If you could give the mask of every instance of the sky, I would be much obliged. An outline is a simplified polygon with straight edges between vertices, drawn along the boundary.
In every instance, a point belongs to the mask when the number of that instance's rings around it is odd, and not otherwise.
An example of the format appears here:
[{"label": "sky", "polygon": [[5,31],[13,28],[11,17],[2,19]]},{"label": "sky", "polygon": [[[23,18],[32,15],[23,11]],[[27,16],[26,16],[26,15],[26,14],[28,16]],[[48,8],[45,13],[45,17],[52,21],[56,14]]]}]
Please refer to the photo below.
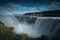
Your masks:
[{"label": "sky", "polygon": [[0,0],[0,13],[4,13],[3,14],[8,12],[5,11],[7,11],[13,14],[21,14],[33,12],[39,12],[51,10],[60,10],[60,0]]}]

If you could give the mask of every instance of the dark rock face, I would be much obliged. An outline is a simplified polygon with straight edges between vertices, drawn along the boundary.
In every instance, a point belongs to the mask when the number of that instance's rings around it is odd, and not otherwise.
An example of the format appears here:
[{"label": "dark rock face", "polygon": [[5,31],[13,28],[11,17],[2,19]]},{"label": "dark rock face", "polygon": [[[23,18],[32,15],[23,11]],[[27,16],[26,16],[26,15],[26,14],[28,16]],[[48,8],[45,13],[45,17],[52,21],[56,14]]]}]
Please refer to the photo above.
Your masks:
[{"label": "dark rock face", "polygon": [[38,18],[26,16],[15,16],[18,20],[20,23],[25,21],[26,22],[29,24],[33,23],[34,24],[36,19]]},{"label": "dark rock face", "polygon": [[39,16],[50,17],[60,17],[60,10],[53,10],[51,11],[47,11],[41,12],[29,13],[24,14],[24,15],[35,16]]},{"label": "dark rock face", "polygon": [[60,17],[60,10],[52,10],[50,11],[39,12],[31,13],[21,14],[17,14],[13,15],[20,21],[18,22],[26,21],[30,23],[34,23],[36,19],[36,17]]}]

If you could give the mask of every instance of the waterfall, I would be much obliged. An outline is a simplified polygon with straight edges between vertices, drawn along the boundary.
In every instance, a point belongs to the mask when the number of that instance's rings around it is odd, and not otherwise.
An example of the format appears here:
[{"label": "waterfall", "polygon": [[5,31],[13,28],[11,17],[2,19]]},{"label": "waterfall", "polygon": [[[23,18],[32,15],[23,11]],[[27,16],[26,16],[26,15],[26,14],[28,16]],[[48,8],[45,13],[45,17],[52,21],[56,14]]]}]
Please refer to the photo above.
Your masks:
[{"label": "waterfall", "polygon": [[[7,26],[13,26],[14,27],[14,31],[18,33],[24,32],[23,31],[22,26],[13,14],[12,16],[12,13],[11,13],[7,10],[3,8],[0,8],[3,12],[0,12],[1,13],[0,16],[1,14],[0,21],[1,21]],[[20,31],[19,32],[19,30],[20,30]]]},{"label": "waterfall", "polygon": [[45,17],[40,18],[42,17],[37,17],[36,21],[34,25],[34,29],[40,31],[38,32],[42,35],[46,35],[50,37],[57,35],[55,34],[60,28],[60,18],[58,17],[59,18],[53,17],[50,18],[50,17],[43,18]]},{"label": "waterfall", "polygon": [[[32,37],[40,37],[42,35],[47,35],[48,37],[57,36],[58,36],[60,27],[60,17],[35,17],[37,18],[30,17],[32,18],[23,16],[22,17],[16,18],[16,17],[12,15],[13,14],[8,11],[2,8],[1,11],[2,9],[3,13],[2,11],[0,15],[3,15],[1,16],[0,17],[0,21],[1,21],[7,26],[13,26],[14,27],[14,31],[18,34],[23,33],[25,33]],[[4,14],[5,13],[7,14]]]}]

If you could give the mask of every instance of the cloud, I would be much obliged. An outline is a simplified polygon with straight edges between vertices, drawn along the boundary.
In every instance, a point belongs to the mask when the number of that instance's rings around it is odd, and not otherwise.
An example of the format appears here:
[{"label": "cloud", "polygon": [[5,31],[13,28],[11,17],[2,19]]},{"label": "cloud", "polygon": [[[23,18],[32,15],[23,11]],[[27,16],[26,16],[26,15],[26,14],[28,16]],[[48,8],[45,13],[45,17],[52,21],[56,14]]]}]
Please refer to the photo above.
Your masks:
[{"label": "cloud", "polygon": [[50,3],[50,5],[43,6],[45,5],[41,6],[40,5],[40,9],[49,10],[56,10],[60,9],[60,5],[59,2],[56,2],[54,1]]},{"label": "cloud", "polygon": [[55,3],[57,2],[53,2],[49,5],[43,6],[45,5],[41,6],[39,5],[38,7],[34,6],[35,7],[30,7],[24,6],[20,4],[16,4],[10,3],[7,4],[3,7],[1,7],[8,11],[14,14],[22,14],[32,12],[38,12],[43,11],[47,11],[51,9],[56,9],[57,8],[58,10],[59,6]]},{"label": "cloud", "polygon": [[4,6],[10,8],[14,9],[22,7],[22,5],[21,5],[10,3],[9,3]]},{"label": "cloud", "polygon": [[41,10],[42,11],[46,10],[46,8],[44,6],[43,8],[37,7],[31,7],[23,6],[19,4],[7,3],[9,4],[6,4],[3,8],[7,10],[8,11],[12,12],[13,13],[20,13],[18,12],[22,13],[31,12],[37,12]]}]

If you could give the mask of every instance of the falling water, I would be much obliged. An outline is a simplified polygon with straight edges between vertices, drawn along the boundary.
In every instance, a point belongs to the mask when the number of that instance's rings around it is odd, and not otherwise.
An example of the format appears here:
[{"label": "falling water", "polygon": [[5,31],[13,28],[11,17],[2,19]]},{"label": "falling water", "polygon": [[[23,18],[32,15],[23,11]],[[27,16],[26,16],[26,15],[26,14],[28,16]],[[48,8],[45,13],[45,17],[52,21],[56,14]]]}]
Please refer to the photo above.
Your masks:
[{"label": "falling water", "polygon": [[[22,22],[25,22],[21,24],[25,25],[26,27],[24,28],[24,26],[23,27],[26,33],[28,33],[30,36],[33,35],[33,37],[40,37],[41,35],[47,35],[48,37],[51,37],[56,35],[55,33],[59,30],[60,27],[59,27],[60,26],[59,24],[60,24],[60,17],[36,17],[36,20],[35,20],[32,18],[35,21],[34,24],[33,24],[33,20],[31,24],[28,24],[28,22],[30,22],[31,20],[30,21],[28,20],[29,18],[26,18],[26,17],[22,18],[23,21]],[[20,21],[19,19],[21,18],[18,17],[17,19]],[[29,25],[27,26],[27,25]],[[25,28],[27,28],[25,29]],[[33,24],[33,25],[32,24]],[[28,31],[27,30],[28,30]],[[26,31],[27,31],[27,32]]]},{"label": "falling water", "polygon": [[[0,15],[2,15],[0,18],[0,20],[4,23],[5,23],[6,26],[12,26],[16,29],[13,29],[18,33],[19,33],[23,32],[22,26],[21,25],[17,19],[12,15],[13,14],[8,11],[2,8],[0,8],[1,10],[2,11],[4,12],[0,12],[2,13]],[[20,32],[19,31],[20,29]]]},{"label": "falling water", "polygon": [[[13,30],[18,34],[23,33],[25,33],[32,37],[40,37],[42,35],[46,35],[50,37],[55,36],[60,28],[60,17],[36,17],[36,19],[31,18],[33,19],[33,21],[29,18],[31,17],[27,18],[29,17],[20,17],[16,19],[17,18],[13,16],[12,13],[11,13],[8,11],[2,8],[1,9],[0,7],[1,11],[4,11],[0,13],[2,14],[0,14],[1,15],[3,16],[0,16],[0,20],[1,21],[4,23],[5,23],[6,26],[12,26],[16,29]],[[31,20],[33,22],[30,23]],[[4,14],[5,13],[7,14]],[[22,20],[19,20],[20,19]]]},{"label": "falling water", "polygon": [[[41,34],[42,35],[46,35],[50,37],[57,35],[55,34],[60,28],[60,18],[58,17],[45,17],[47,18],[41,17],[43,18],[39,17],[36,19],[35,25],[34,23],[34,28],[38,30]],[[49,20],[49,18],[50,18],[50,19]]]}]

